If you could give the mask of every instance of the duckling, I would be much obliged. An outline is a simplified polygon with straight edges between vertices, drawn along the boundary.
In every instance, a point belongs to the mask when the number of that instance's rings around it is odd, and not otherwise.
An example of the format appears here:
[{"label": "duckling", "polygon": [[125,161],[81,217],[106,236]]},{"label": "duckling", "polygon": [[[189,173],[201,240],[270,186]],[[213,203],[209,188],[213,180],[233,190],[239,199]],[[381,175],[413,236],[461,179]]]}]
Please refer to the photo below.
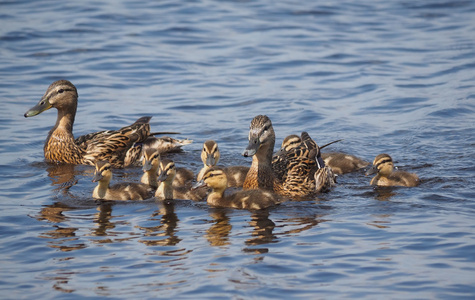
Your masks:
[{"label": "duckling", "polygon": [[[157,177],[157,173],[159,165],[160,158],[160,154],[162,154],[164,149],[160,145],[164,143],[159,142],[157,138],[153,137],[149,137],[143,144],[142,148],[143,164],[143,170],[145,173],[142,178],[142,183],[146,183],[148,182],[156,188],[158,187]],[[176,175],[172,185],[175,187],[180,187],[185,185],[189,185],[194,178],[194,175],[192,171],[184,168],[176,168]],[[154,170],[147,171],[146,169],[152,168],[152,166]],[[144,177],[149,177],[151,180],[144,179]],[[150,161],[153,157],[155,160]],[[186,141],[191,141],[189,140],[183,140]]]},{"label": "duckling", "polygon": [[415,174],[403,171],[394,171],[394,165],[391,157],[387,154],[378,154],[373,162],[373,166],[366,173],[366,175],[377,174],[371,181],[370,185],[387,186],[399,186],[414,187],[420,184],[420,178]]},{"label": "duckling", "polygon": [[222,207],[229,207],[233,208],[257,210],[262,209],[279,204],[282,202],[281,198],[276,194],[270,191],[258,190],[242,190],[230,195],[225,196],[224,193],[228,185],[226,173],[222,169],[216,168],[211,168],[205,174],[200,182],[192,187],[197,188],[203,186],[207,186],[212,189],[207,198],[207,203],[213,206]]},{"label": "duckling", "polygon": [[[220,152],[217,143],[213,140],[207,140],[204,144],[201,154],[201,158],[204,166],[200,171],[197,177],[197,181],[200,181],[205,173],[211,168],[217,165],[219,161],[220,157]],[[228,178],[228,187],[242,187],[246,176],[248,171],[249,171],[249,167],[243,166],[232,166],[228,167],[221,167],[226,174]]]},{"label": "duckling", "polygon": [[319,168],[324,166],[323,161],[317,161],[318,147],[314,141],[305,133],[308,139],[302,141],[301,145],[286,155],[286,171],[287,175],[282,176],[284,181],[277,177],[273,169],[272,164],[273,149],[275,144],[275,135],[271,121],[266,115],[257,115],[251,122],[249,134],[249,144],[243,153],[243,157],[252,156],[253,160],[243,186],[244,190],[251,189],[264,189],[273,191],[279,194],[291,197],[300,197],[309,195],[315,193],[315,181],[314,172]]},{"label": "duckling", "polygon": [[[334,173],[339,175],[352,172],[364,168],[369,165],[369,162],[363,160],[353,155],[348,154],[339,152],[322,153],[322,151],[321,156],[325,164],[331,168]],[[282,143],[281,149],[274,155],[273,160],[273,165],[276,160],[278,167],[282,162],[282,154],[291,150],[300,145],[301,141],[300,137],[296,135],[288,135]],[[320,147],[320,150],[332,144],[342,140],[336,140]]]},{"label": "duckling", "polygon": [[[58,113],[56,124],[49,133],[44,146],[44,155],[46,160],[50,162],[59,162],[75,164],[85,164],[94,165],[96,160],[108,160],[113,167],[123,167],[126,156],[132,154],[128,152],[136,142],[144,141],[150,135],[150,127],[149,122],[152,117],[143,117],[138,119],[134,124],[127,126],[115,131],[104,131],[93,133],[79,137],[75,140],[72,132],[77,108],[78,94],[76,87],[70,82],[66,80],[59,80],[51,84],[44,95],[36,106],[27,111],[23,116],[28,117],[35,116],[53,107],[57,109]],[[135,161],[140,157],[130,157],[128,161]]]},{"label": "duckling", "polygon": [[173,184],[176,174],[176,167],[174,162],[170,160],[162,160],[160,162],[159,175],[158,179],[159,185],[155,193],[155,197],[160,200],[185,199],[196,201],[200,201],[206,197],[206,191],[202,189],[192,190],[186,187],[174,187]]},{"label": "duckling", "polygon": [[112,173],[111,169],[112,165],[108,162],[102,161],[98,161],[94,164],[96,168],[92,182],[98,182],[98,184],[93,191],[92,195],[94,199],[111,200],[143,200],[149,198],[152,190],[148,185],[136,183],[121,183],[110,186],[110,182],[112,178]]},{"label": "duckling", "polygon": [[154,189],[157,189],[158,185],[158,172],[160,157],[159,150],[156,148],[148,147],[143,149],[143,159],[142,161],[143,165],[142,169],[144,173],[141,179],[141,183],[148,185]]},{"label": "duckling", "polygon": [[335,174],[344,174],[356,171],[361,169],[367,167],[370,163],[359,158],[353,155],[348,154],[339,152],[330,152],[328,153],[322,153],[321,155],[326,165],[330,166]]}]

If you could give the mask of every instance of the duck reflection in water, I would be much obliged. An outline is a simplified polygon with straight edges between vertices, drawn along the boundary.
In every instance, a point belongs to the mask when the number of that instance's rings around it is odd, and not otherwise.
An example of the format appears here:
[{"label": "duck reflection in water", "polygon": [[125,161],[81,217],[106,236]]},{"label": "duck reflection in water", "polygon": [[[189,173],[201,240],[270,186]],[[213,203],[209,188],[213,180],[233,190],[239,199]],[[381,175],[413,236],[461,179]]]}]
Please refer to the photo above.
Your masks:
[{"label": "duck reflection in water", "polygon": [[[251,219],[249,225],[253,227],[252,237],[246,241],[246,245],[251,246],[260,245],[279,242],[277,236],[272,233],[275,227],[275,223],[269,219],[269,210],[261,210],[260,211],[256,211],[252,214]],[[244,250],[245,252],[264,253],[268,253],[268,248],[248,248]]]},{"label": "duck reflection in water", "polygon": [[[230,244],[230,237],[232,229],[231,221],[228,215],[231,211],[229,208],[210,208],[209,214],[213,219],[213,223],[206,232],[205,236],[211,246],[225,246]],[[260,245],[277,242],[277,237],[272,233],[275,227],[275,223],[269,219],[269,213],[267,209],[254,211],[253,210],[249,224],[253,229],[251,234],[252,238],[246,240],[245,244],[249,246]],[[267,248],[258,249],[256,248],[246,248],[242,250],[247,252],[264,253],[268,252]]]},{"label": "duck reflection in water", "polygon": [[143,237],[145,238],[140,241],[149,246],[172,246],[177,244],[183,239],[181,239],[175,235],[177,226],[179,220],[176,213],[174,212],[175,208],[175,201],[157,201],[158,206],[158,210],[154,212],[151,216],[150,220],[154,221],[158,221],[161,223],[159,225],[150,227],[141,226],[140,229],[144,231]]},{"label": "duck reflection in water", "polygon": [[109,236],[108,231],[109,231],[115,228],[115,223],[111,222],[112,214],[112,202],[104,201],[100,201],[97,207],[97,212],[94,217],[94,222],[97,226],[90,231],[93,236]]},{"label": "duck reflection in water", "polygon": [[213,223],[206,232],[205,238],[207,239],[211,246],[224,246],[230,244],[229,237],[232,228],[229,217],[227,215],[227,209],[221,208],[210,208],[209,214],[213,219]]},{"label": "duck reflection in water", "polygon": [[75,178],[75,165],[71,164],[67,164],[59,163],[61,164],[53,163],[48,163],[47,171],[48,175],[52,181],[52,185],[57,187],[54,189],[57,191],[61,191],[64,193],[68,193],[69,189],[73,186],[79,182]]}]

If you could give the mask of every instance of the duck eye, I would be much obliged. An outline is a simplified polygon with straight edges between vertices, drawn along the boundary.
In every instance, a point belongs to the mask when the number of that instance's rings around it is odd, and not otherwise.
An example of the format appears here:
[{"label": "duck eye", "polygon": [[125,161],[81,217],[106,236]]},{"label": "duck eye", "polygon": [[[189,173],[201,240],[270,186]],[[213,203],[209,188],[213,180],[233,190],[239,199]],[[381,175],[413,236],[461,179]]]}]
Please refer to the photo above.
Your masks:
[{"label": "duck eye", "polygon": [[59,93],[63,93],[65,91],[63,89],[59,89],[58,92]]}]

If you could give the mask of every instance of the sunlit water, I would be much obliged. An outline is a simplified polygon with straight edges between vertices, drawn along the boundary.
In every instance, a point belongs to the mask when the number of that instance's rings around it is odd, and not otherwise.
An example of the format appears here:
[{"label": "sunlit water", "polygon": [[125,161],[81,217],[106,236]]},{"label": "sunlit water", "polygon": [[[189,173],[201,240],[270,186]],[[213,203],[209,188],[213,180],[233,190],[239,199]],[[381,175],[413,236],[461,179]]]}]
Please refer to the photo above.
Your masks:
[{"label": "sunlit water", "polygon": [[[9,1],[0,3],[0,98],[3,105],[0,114],[0,228],[1,298],[55,299],[74,297],[153,298],[370,298],[374,299],[439,298],[475,298],[474,112],[475,108],[475,1],[256,1],[149,1],[81,1],[66,3],[55,1]],[[286,135],[307,130],[320,145],[336,139],[345,139],[329,149],[350,153],[371,161],[378,153],[391,153],[399,168],[419,174],[423,183],[415,188],[373,189],[363,171],[341,176],[336,189],[313,200],[292,202],[261,212],[211,208],[205,203],[192,203],[183,200],[165,204],[151,201],[121,203],[98,203],[92,200],[92,166],[52,166],[43,162],[43,142],[56,117],[53,110],[25,120],[22,114],[39,100],[50,83],[63,77],[75,83],[80,95],[74,135],[121,127],[144,115],[152,115],[152,131],[181,131],[180,137],[195,140],[184,152],[170,156],[180,166],[199,171],[201,145],[207,138],[219,141],[223,165],[250,165],[250,160],[239,155],[247,144],[247,132],[251,118],[258,114],[267,114],[273,122],[278,145]],[[131,168],[115,171],[115,181],[138,181],[142,170]]]}]

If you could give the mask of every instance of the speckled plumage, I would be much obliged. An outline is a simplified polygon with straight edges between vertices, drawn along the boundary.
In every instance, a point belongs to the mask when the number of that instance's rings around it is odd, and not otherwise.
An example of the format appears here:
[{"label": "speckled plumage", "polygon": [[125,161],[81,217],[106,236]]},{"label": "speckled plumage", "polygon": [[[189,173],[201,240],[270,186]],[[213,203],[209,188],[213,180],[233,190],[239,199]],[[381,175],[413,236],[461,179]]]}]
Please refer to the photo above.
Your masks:
[{"label": "speckled plumage", "polygon": [[73,132],[73,126],[77,109],[77,105],[78,95],[76,87],[70,82],[66,80],[60,80],[51,84],[37,105],[25,113],[25,117],[31,117],[51,108],[56,108],[58,112],[56,124],[50,131],[47,137],[44,147],[44,156],[47,161],[59,163],[84,164],[94,165],[95,161],[100,160],[108,160],[113,167],[122,167],[126,166],[125,160],[132,162],[139,159],[139,155],[133,156],[130,150],[138,143],[146,139],[150,133],[150,127],[149,122],[151,117],[143,117],[137,120],[134,124],[122,128],[118,130],[110,130],[92,133],[74,139]]}]

